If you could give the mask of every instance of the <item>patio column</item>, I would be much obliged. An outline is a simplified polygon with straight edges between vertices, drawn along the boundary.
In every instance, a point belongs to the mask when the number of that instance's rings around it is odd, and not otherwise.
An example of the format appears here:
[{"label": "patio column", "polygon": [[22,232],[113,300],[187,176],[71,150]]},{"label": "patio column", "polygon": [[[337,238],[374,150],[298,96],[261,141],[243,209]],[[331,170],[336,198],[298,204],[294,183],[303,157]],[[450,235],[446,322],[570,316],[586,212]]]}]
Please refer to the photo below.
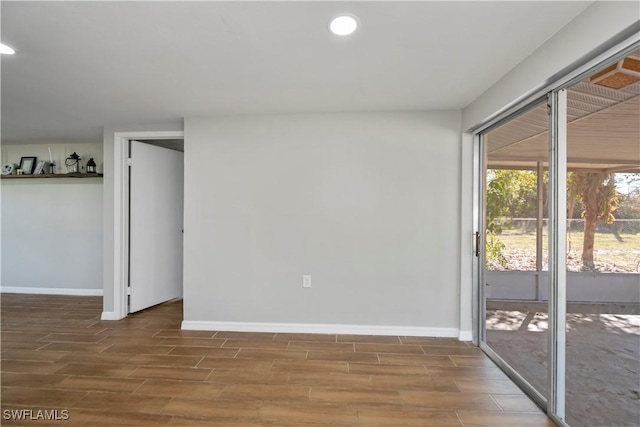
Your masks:
[{"label": "patio column", "polygon": [[543,192],[544,188],[543,175],[543,171],[544,171],[542,162],[537,162],[537,198],[536,221],[536,292],[536,298],[538,301],[542,301],[541,286],[542,281],[541,278],[541,273],[543,269],[543,211],[544,207]]}]

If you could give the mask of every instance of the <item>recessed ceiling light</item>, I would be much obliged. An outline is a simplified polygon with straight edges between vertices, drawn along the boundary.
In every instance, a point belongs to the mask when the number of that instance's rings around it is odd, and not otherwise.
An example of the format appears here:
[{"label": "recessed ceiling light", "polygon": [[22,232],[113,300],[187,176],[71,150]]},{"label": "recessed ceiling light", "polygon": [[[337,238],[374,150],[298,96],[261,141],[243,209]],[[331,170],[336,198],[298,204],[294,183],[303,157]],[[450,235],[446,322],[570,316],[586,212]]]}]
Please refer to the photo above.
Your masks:
[{"label": "recessed ceiling light", "polygon": [[14,49],[9,46],[2,43],[0,43],[0,54],[6,54],[11,55],[15,54],[15,49]]},{"label": "recessed ceiling light", "polygon": [[352,33],[356,30],[358,24],[356,20],[353,16],[347,15],[342,15],[333,19],[328,27],[333,34],[343,36],[348,35]]}]

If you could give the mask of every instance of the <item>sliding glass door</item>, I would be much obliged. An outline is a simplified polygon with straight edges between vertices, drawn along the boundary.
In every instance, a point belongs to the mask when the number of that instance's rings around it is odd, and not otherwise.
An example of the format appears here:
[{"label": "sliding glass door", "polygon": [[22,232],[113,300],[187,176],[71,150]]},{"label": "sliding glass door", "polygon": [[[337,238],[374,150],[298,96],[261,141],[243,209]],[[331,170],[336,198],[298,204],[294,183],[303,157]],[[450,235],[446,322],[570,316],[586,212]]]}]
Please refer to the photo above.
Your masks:
[{"label": "sliding glass door", "polygon": [[547,391],[548,328],[547,292],[548,286],[547,248],[548,172],[548,124],[547,101],[543,100],[521,114],[483,134],[485,215],[484,222],[484,279],[482,284],[485,310],[484,321],[484,341],[491,350],[512,368],[544,398]]},{"label": "sliding glass door", "polygon": [[559,424],[572,426],[637,425],[640,419],[640,53],[636,43],[635,50],[628,48],[555,89],[547,95],[478,134],[477,143],[481,161],[478,250],[478,333],[481,347]]},{"label": "sliding glass door", "polygon": [[640,425],[640,51],[636,51],[616,60],[601,71],[587,77],[567,88],[567,217],[566,296],[566,422],[572,426],[618,426]]}]

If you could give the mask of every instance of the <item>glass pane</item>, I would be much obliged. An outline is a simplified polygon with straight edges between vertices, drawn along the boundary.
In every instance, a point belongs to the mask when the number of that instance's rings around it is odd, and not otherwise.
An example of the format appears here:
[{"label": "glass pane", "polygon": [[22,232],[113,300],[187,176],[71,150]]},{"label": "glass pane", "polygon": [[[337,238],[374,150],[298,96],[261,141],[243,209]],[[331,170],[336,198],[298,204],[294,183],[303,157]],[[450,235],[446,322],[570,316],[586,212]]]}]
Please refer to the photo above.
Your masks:
[{"label": "glass pane", "polygon": [[638,425],[640,421],[640,137],[640,79],[628,68],[640,66],[639,52],[618,62],[618,66],[588,78],[568,89],[568,163],[567,178],[568,208],[566,388],[566,422],[572,426],[591,426]]},{"label": "glass pane", "polygon": [[548,119],[546,103],[543,103],[503,125],[484,135],[486,158],[486,192],[485,196],[486,216],[485,315],[485,341],[492,349],[545,397],[547,389],[547,271],[547,231],[546,227],[548,180]]}]

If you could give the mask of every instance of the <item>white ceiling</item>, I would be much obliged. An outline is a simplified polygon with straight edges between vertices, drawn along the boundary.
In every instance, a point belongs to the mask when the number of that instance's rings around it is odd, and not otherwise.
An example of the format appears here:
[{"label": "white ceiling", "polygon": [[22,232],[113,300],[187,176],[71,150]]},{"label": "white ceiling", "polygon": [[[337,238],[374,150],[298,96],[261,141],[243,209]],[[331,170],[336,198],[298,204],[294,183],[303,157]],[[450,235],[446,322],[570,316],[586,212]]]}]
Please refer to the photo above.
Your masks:
[{"label": "white ceiling", "polygon": [[[591,2],[179,2],[0,2],[2,41],[15,47],[19,53],[11,57],[1,56],[2,143],[67,141],[74,142],[102,140],[102,126],[119,123],[178,122],[189,116],[240,114],[397,110],[460,109],[466,106],[587,7]],[[361,28],[351,37],[339,38],[326,31],[329,19],[344,11],[358,16]]]}]

